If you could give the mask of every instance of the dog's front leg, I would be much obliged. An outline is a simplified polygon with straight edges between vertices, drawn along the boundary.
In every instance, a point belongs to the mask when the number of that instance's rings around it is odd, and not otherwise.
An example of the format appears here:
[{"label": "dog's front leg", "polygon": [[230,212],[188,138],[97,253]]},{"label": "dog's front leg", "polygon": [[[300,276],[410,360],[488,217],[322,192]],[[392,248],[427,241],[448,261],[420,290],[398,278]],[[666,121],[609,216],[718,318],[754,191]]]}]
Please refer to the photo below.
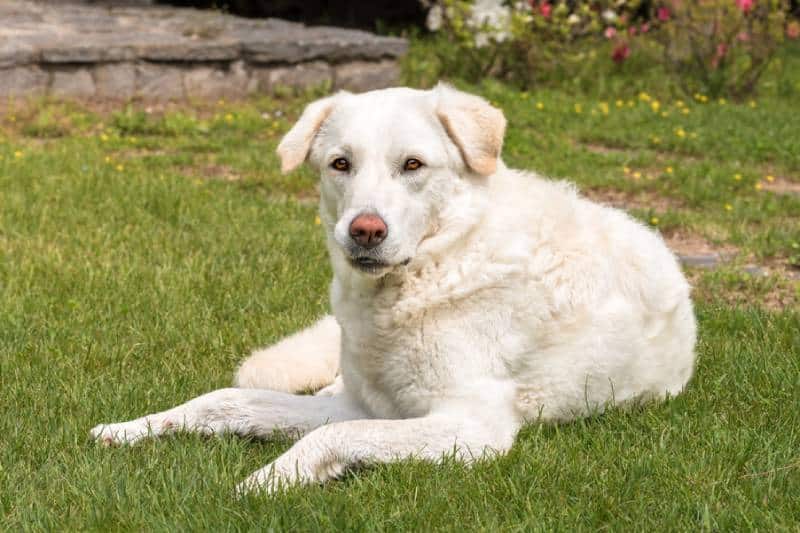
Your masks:
[{"label": "dog's front leg", "polygon": [[320,482],[337,477],[349,467],[389,462],[410,458],[437,461],[449,456],[468,462],[488,454],[505,453],[511,446],[520,425],[510,416],[503,420],[477,419],[472,415],[455,418],[450,414],[441,413],[421,418],[397,420],[354,420],[322,426],[307,435],[272,463],[252,474],[236,488],[239,493],[261,490],[272,493],[292,485]]},{"label": "dog's front leg", "polygon": [[212,434],[225,432],[266,437],[278,430],[302,434],[327,423],[366,417],[365,413],[342,394],[334,396],[302,396],[266,390],[227,388],[213,391],[174,408],[123,423],[101,424],[91,430],[92,437],[106,445],[131,444],[150,436],[157,436],[178,431],[193,431],[205,434]]}]

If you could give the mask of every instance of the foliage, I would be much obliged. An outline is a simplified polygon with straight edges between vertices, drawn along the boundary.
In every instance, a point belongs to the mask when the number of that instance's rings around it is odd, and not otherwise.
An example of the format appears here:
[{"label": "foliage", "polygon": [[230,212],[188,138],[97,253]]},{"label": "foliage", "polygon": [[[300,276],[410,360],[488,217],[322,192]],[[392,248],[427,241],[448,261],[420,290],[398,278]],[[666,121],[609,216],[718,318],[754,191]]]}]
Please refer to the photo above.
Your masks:
[{"label": "foliage", "polygon": [[701,2],[629,0],[594,0],[586,2],[535,0],[511,3],[500,0],[442,0],[429,10],[428,25],[444,43],[436,49],[442,73],[476,81],[487,76],[499,78],[526,88],[553,80],[588,79],[607,71],[619,73],[630,68],[626,66],[637,54],[646,63],[659,65],[674,75],[674,83],[689,94],[704,92],[714,96],[727,95],[738,98],[754,93],[759,78],[769,64],[785,32],[791,38],[796,32],[796,21],[786,24],[787,3],[783,0],[706,0]]}]

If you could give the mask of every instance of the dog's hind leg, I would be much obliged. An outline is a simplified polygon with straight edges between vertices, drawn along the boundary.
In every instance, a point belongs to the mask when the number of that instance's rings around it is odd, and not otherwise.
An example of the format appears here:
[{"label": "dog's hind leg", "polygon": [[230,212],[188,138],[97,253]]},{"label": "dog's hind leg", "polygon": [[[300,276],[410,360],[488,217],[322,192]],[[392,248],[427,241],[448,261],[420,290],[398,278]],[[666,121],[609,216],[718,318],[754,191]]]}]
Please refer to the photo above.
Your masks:
[{"label": "dog's hind leg", "polygon": [[308,328],[288,337],[269,347],[255,351],[238,367],[234,379],[234,385],[243,388],[260,388],[293,393],[319,389],[333,383],[339,367],[341,330],[334,317],[329,314]]},{"label": "dog's hind leg", "polygon": [[105,445],[132,444],[146,437],[154,437],[179,431],[190,431],[206,434],[232,433],[262,437],[268,437],[278,430],[298,436],[328,423],[363,418],[368,415],[344,394],[328,396],[295,395],[267,390],[228,388],[210,392],[171,409],[125,422],[99,425],[91,430],[91,437]]}]

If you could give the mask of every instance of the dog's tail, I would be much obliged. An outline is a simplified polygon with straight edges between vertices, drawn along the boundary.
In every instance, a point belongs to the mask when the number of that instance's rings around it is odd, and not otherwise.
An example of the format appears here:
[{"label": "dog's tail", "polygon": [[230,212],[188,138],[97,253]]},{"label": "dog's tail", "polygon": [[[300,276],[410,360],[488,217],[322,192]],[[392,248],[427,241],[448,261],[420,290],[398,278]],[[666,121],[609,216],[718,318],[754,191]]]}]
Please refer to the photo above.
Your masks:
[{"label": "dog's tail", "polygon": [[310,327],[284,339],[269,347],[255,351],[238,367],[234,379],[235,386],[246,388],[261,388],[285,392],[294,393],[319,389],[332,383],[336,377],[339,368],[341,329],[333,316],[327,315]]}]

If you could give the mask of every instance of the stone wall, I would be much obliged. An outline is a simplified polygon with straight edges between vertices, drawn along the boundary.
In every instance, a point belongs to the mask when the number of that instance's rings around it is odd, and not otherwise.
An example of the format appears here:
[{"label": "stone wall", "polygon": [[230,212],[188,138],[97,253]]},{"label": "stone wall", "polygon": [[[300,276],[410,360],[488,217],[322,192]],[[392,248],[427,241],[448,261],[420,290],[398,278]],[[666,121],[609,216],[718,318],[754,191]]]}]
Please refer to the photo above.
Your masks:
[{"label": "stone wall", "polygon": [[117,8],[62,4],[57,5],[15,0],[5,0],[0,6],[0,97],[21,97],[47,94],[59,97],[84,98],[170,100],[188,98],[235,98],[258,92],[270,92],[279,87],[306,87],[326,83],[335,88],[362,91],[396,84],[399,72],[397,60],[407,49],[407,41],[397,38],[381,37],[361,31],[327,27],[311,27],[276,19],[252,20],[206,11],[165,7]]}]

